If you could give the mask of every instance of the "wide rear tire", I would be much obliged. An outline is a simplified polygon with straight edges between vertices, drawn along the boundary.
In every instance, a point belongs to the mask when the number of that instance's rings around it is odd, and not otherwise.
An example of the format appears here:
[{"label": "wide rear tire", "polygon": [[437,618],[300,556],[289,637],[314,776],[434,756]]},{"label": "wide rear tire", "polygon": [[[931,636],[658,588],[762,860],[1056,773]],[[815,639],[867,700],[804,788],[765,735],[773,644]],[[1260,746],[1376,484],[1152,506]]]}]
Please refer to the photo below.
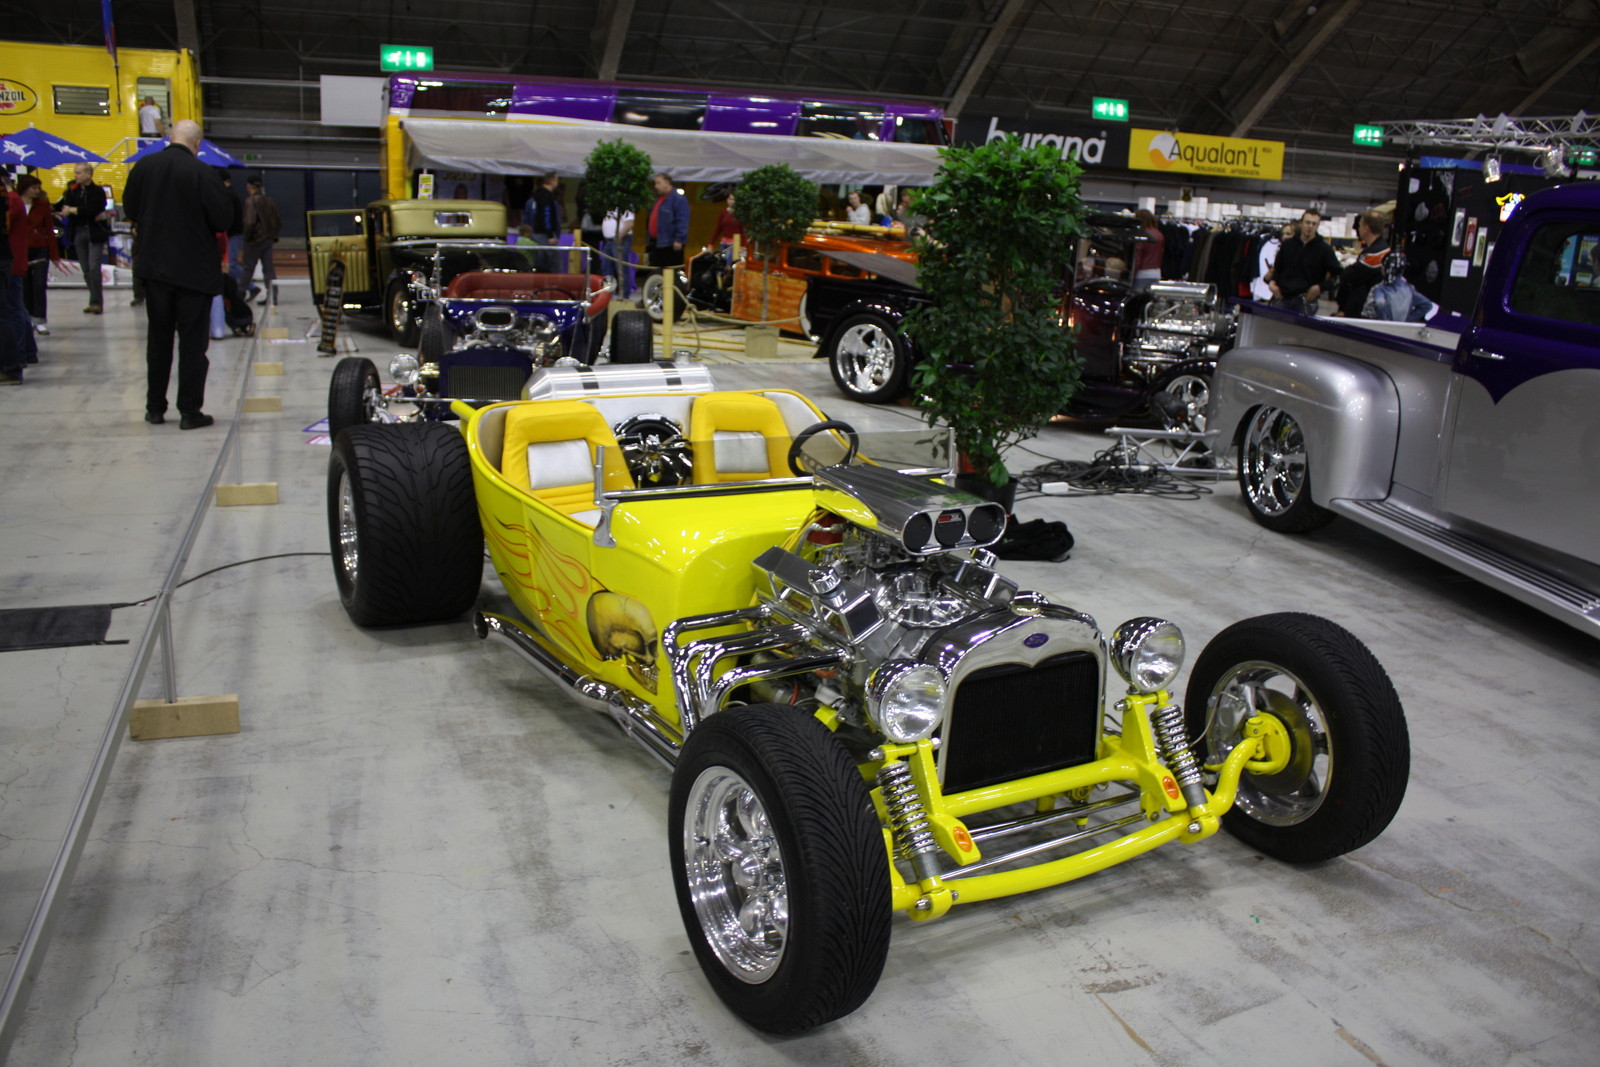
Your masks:
[{"label": "wide rear tire", "polygon": [[1204,763],[1216,764],[1237,743],[1242,722],[1256,711],[1276,718],[1286,726],[1292,744],[1288,767],[1272,776],[1243,775],[1234,807],[1223,816],[1223,827],[1253,849],[1288,862],[1309,863],[1336,857],[1369,843],[1388,825],[1402,803],[1409,775],[1409,735],[1399,699],[1383,667],[1359,639],[1328,619],[1301,613],[1280,613],[1243,620],[1223,630],[1209,643],[1195,664],[1186,692],[1186,722]]},{"label": "wide rear tire", "polygon": [[654,344],[653,324],[647,312],[639,310],[624,310],[617,312],[611,325],[610,361],[614,364],[637,364],[651,362]]},{"label": "wide rear tire", "polygon": [[846,1015],[866,1000],[880,979],[890,938],[891,900],[887,859],[881,829],[863,779],[843,746],[817,719],[792,707],[767,704],[731,708],[711,716],[689,734],[673,776],[669,814],[671,864],[681,915],[698,962],[716,993],[734,1013],[754,1027],[776,1034],[798,1033]]},{"label": "wide rear tire", "polygon": [[342,604],[353,621],[362,626],[390,626],[429,622],[457,617],[473,605],[481,584],[483,547],[466,444],[455,425],[413,424],[352,426],[335,437],[328,478],[328,514],[333,566]]}]

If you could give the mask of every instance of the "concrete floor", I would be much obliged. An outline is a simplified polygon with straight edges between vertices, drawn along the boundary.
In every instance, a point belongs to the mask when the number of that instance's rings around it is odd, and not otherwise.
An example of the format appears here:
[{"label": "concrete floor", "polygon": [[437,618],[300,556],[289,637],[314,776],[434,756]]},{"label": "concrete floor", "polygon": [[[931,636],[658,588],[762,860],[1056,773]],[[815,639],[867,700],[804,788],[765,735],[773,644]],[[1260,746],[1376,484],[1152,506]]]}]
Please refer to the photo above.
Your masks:
[{"label": "concrete floor", "polygon": [[[358,631],[343,615],[324,554],[248,563],[195,581],[179,593],[175,618],[182,694],[239,693],[244,731],[234,736],[125,744],[9,1063],[20,1065],[253,1064],[1042,1064],[1594,1065],[1600,1030],[1600,842],[1581,800],[1600,775],[1600,644],[1343,520],[1305,538],[1269,534],[1250,522],[1230,482],[1193,501],[1124,497],[1026,500],[1018,513],[1067,520],[1079,543],[1063,564],[1007,564],[1009,574],[1102,621],[1159,613],[1182,625],[1193,655],[1229,621],[1278,609],[1319,612],[1354,630],[1385,664],[1407,709],[1414,757],[1408,796],[1387,833],[1354,855],[1309,869],[1267,861],[1223,834],[1193,849],[1171,847],[1067,887],[966,908],[930,925],[900,921],[877,993],[850,1018],[784,1041],[750,1031],[722,1008],[695,967],[674,905],[665,842],[667,773],[603,719],[532,676],[506,647],[476,641],[465,622],[389,632]],[[238,386],[244,341],[214,343],[209,406],[219,425],[193,434],[142,423],[142,317],[119,292],[103,318],[81,316],[71,293],[53,297],[55,331],[24,388],[0,391],[0,430],[9,460],[0,523],[0,607],[137,601],[154,594],[215,457]],[[9,966],[133,651],[128,644],[6,654],[0,661],[0,970]],[[325,448],[302,431],[323,415],[331,363],[294,341],[266,347],[287,373],[247,385],[284,398],[284,413],[246,415],[244,481],[277,481],[280,505],[213,510],[186,573],[280,553],[326,553]],[[835,415],[866,424],[907,418],[906,409],[864,410],[841,400],[818,362],[717,365],[719,384],[798,386]],[[1091,429],[1053,427],[1029,447],[1051,457],[1085,457],[1106,443]],[[286,287],[286,325],[299,338],[312,318],[305,287]],[[117,610],[111,637],[137,638],[149,608]],[[354,342],[382,366],[392,348],[371,327],[357,327]]]}]

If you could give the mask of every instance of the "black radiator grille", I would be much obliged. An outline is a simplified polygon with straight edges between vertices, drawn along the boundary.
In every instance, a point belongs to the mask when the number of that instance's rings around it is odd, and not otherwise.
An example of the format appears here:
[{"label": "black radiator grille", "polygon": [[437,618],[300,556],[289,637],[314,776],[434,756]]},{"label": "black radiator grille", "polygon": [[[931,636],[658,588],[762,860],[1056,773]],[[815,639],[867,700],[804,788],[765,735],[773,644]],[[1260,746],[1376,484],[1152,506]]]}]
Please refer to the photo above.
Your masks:
[{"label": "black radiator grille", "polygon": [[486,400],[519,400],[528,375],[524,369],[512,367],[479,367],[467,365],[456,365],[448,368],[441,384],[442,395],[455,398]]},{"label": "black radiator grille", "polygon": [[1031,668],[1018,664],[1004,664],[980,670],[966,677],[957,689],[949,723],[949,747],[944,756],[944,792],[962,792],[1095,760],[1101,717],[1098,657],[1085,650],[1056,655]]}]

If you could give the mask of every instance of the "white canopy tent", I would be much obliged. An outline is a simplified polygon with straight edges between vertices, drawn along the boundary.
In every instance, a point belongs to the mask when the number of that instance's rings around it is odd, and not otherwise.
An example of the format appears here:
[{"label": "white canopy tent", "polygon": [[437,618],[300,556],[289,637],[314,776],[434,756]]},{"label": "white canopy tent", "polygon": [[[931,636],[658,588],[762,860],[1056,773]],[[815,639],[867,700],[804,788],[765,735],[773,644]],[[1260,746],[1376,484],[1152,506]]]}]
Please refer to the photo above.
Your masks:
[{"label": "white canopy tent", "polygon": [[809,137],[685,131],[592,124],[565,124],[517,121],[405,118],[401,124],[409,139],[408,162],[412,168],[433,168],[495,174],[539,174],[553,171],[566,177],[584,174],[586,157],[600,141],[623,139],[650,156],[653,166],[680,181],[737,181],[756,167],[783,162],[817,183],[927,185],[941,165],[935,146]]}]

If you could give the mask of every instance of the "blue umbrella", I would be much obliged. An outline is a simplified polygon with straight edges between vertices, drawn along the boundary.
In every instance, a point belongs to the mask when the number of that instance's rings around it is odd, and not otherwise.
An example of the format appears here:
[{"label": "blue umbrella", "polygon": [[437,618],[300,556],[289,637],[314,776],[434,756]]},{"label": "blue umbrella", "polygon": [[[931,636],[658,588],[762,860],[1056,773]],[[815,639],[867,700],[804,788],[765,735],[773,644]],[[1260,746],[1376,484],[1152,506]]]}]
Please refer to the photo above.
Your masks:
[{"label": "blue umbrella", "polygon": [[[206,139],[202,139],[197,156],[199,160],[212,166],[227,167],[243,167],[244,163]],[[150,155],[165,149],[171,142],[167,139],[161,139],[146,144],[124,160],[124,164],[131,164]]]},{"label": "blue umbrella", "polygon": [[0,161],[16,166],[51,168],[70,162],[106,163],[105,158],[71,142],[31,126],[0,139]]}]

